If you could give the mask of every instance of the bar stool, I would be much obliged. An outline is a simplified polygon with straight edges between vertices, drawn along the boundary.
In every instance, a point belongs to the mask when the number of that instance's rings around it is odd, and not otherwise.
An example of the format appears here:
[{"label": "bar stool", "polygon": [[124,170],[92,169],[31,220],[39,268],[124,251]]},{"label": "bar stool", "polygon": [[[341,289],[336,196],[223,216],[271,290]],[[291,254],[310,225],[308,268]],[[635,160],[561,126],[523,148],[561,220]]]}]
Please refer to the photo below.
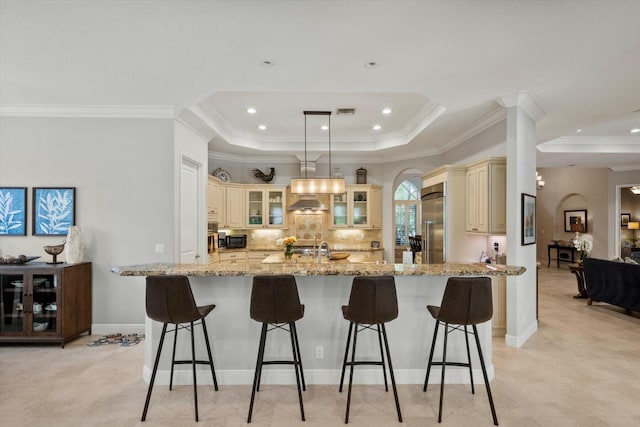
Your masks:
[{"label": "bar stool", "polygon": [[[300,302],[295,278],[291,275],[277,275],[273,276],[255,276],[253,280],[250,308],[250,318],[262,323],[262,329],[248,415],[247,423],[251,422],[255,393],[259,390],[263,366],[275,364],[290,364],[294,366],[296,377],[301,417],[302,421],[305,421],[302,395],[301,391],[306,389],[295,322],[304,316],[304,306]],[[286,330],[287,324],[291,341],[293,360],[276,360],[264,361],[264,356],[267,333],[276,329]],[[269,325],[273,326],[270,330]]]},{"label": "bar stool", "polygon": [[[438,420],[440,424],[442,417],[443,393],[444,387],[446,366],[460,366],[469,368],[472,394],[475,394],[469,346],[468,331],[467,326],[471,324],[475,340],[494,423],[497,427],[498,423],[479,339],[476,325],[490,320],[493,314],[491,280],[487,277],[450,277],[447,282],[440,307],[427,305],[427,309],[436,321],[433,339],[428,362],[423,391],[426,392],[431,366],[435,365],[442,366]],[[448,362],[446,358],[448,334],[454,330],[459,330],[462,325],[464,330],[468,363],[454,362]],[[439,327],[442,322],[445,326],[443,357],[442,362],[433,362],[433,355]]]},{"label": "bar stool", "polygon": [[[353,281],[348,306],[342,306],[343,317],[350,322],[341,375],[339,393],[342,389],[346,366],[350,366],[350,375],[345,420],[348,424],[354,365],[373,365],[382,366],[385,385],[385,391],[388,391],[385,363],[382,342],[383,337],[394,395],[398,418],[401,423],[402,418],[387,337],[385,323],[397,318],[398,314],[397,299],[394,276],[372,276],[368,277],[355,277]],[[358,333],[366,329],[374,330],[372,325],[376,326],[380,351],[381,361],[356,361],[355,357],[357,337]],[[354,329],[353,338],[353,345],[350,362],[347,361],[352,332]]]},{"label": "bar stool", "polygon": [[[218,387],[205,320],[206,316],[214,309],[216,305],[196,306],[188,278],[184,276],[152,276],[146,278],[146,312],[148,317],[164,324],[155,360],[141,421],[145,421],[166,332],[175,332],[174,339],[169,390],[172,390],[173,373],[175,364],[191,364],[193,372],[193,382],[195,413],[195,420],[198,421],[198,407],[196,373],[196,364],[205,364],[210,366],[215,390],[218,391]],[[191,344],[192,360],[175,360],[176,343],[179,328],[189,330],[191,337]],[[195,360],[194,324],[197,320],[201,322],[208,356],[208,361]],[[168,324],[175,325],[174,329],[167,331]],[[184,323],[189,323],[189,326],[183,326]]]}]

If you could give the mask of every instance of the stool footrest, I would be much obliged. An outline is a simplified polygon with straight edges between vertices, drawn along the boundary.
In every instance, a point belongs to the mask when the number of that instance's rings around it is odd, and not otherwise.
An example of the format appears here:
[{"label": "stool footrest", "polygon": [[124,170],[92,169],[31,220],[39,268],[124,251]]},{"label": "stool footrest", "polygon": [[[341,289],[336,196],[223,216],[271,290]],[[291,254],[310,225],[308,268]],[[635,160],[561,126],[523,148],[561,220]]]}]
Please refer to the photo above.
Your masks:
[{"label": "stool footrest", "polygon": [[355,361],[353,362],[346,362],[346,366],[350,366],[365,365],[370,365],[383,366],[383,362],[379,361]]},{"label": "stool footrest", "polygon": [[[174,364],[193,364],[193,361],[191,360],[177,360],[172,363]],[[200,360],[196,360],[195,363],[196,364],[212,365],[212,363],[208,361]]]},{"label": "stool footrest", "polygon": [[457,362],[448,362],[444,363],[441,361],[439,362],[431,362],[431,365],[441,366],[443,365],[450,366],[469,367],[470,367],[470,364],[469,363]]},{"label": "stool footrest", "polygon": [[263,360],[262,365],[295,365],[299,364],[299,362],[293,361],[277,361],[273,360],[275,361],[264,361]]}]

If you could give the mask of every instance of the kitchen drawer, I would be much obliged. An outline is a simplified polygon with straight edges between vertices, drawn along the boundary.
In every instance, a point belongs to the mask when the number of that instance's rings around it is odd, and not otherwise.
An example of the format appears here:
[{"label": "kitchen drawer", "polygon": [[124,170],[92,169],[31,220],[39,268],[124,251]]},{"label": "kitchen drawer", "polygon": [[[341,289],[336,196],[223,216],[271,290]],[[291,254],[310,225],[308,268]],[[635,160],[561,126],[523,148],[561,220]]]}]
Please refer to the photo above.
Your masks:
[{"label": "kitchen drawer", "polygon": [[270,255],[279,253],[282,251],[251,251],[249,252],[248,253],[248,257],[249,261],[261,261],[263,260]]},{"label": "kitchen drawer", "polygon": [[232,252],[228,253],[220,253],[220,262],[231,261],[246,261],[246,252]]}]

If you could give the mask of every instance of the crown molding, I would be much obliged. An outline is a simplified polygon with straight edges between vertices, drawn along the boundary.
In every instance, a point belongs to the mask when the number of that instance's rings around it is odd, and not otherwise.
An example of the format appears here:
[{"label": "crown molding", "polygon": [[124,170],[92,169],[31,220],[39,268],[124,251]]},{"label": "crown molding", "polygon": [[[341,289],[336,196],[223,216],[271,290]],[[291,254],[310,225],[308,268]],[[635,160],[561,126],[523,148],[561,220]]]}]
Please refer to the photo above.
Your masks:
[{"label": "crown molding", "polygon": [[629,153],[640,153],[640,136],[567,136],[554,139],[541,144],[537,145],[538,151],[550,153],[570,153],[574,152],[585,153],[616,153],[620,154]]},{"label": "crown molding", "polygon": [[461,131],[448,143],[441,147],[439,151],[440,154],[445,153],[453,148],[477,135],[492,126],[506,119],[506,110],[502,108],[496,108],[496,109],[488,113]]},{"label": "crown molding", "polygon": [[640,171],[640,167],[637,163],[632,165],[626,165],[610,166],[609,169],[614,172],[621,172],[636,171]]},{"label": "crown molding", "polygon": [[0,116],[9,117],[46,117],[69,118],[142,118],[165,119],[175,119],[182,109],[174,106],[156,105],[35,105],[3,104],[0,107]]},{"label": "crown molding", "polygon": [[531,91],[520,91],[515,93],[501,96],[494,99],[497,102],[505,108],[518,107],[522,109],[534,122],[538,122],[546,113]]}]

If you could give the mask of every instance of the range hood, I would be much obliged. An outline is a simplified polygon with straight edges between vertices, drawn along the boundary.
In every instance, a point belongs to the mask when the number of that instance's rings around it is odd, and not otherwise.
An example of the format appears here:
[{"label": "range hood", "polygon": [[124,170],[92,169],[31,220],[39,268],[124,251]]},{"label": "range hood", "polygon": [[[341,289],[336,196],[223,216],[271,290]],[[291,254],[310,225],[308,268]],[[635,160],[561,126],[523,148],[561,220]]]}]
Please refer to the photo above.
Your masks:
[{"label": "range hood", "polygon": [[299,200],[288,207],[288,211],[294,211],[298,210],[307,211],[317,211],[328,210],[328,208],[324,205],[317,199],[315,195],[302,194]]}]

